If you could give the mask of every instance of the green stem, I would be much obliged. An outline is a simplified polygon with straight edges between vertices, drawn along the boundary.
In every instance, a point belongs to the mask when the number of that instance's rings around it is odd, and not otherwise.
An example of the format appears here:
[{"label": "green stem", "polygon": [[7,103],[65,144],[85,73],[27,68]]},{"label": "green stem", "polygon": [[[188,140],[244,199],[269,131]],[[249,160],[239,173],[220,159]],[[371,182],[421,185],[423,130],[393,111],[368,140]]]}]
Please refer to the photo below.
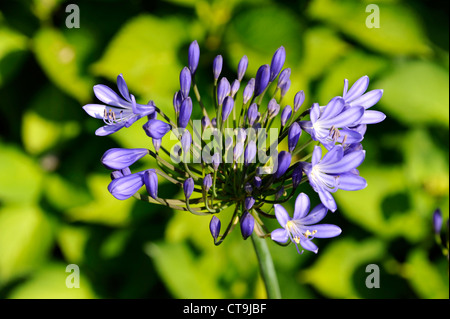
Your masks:
[{"label": "green stem", "polygon": [[262,278],[264,282],[266,289],[268,299],[281,299],[281,294],[276,273],[272,259],[265,239],[260,238],[253,232],[251,236],[252,242],[255,250],[259,265]]}]

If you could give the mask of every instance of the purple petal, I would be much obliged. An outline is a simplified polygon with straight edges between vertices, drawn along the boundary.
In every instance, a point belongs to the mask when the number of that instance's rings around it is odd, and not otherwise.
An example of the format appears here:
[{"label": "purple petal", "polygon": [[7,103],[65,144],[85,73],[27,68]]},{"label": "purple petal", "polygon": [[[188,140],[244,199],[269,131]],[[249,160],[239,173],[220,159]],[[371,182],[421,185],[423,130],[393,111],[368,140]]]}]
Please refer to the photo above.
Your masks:
[{"label": "purple petal", "polygon": [[100,136],[106,136],[116,132],[122,128],[125,127],[125,123],[117,123],[110,125],[106,125],[99,128],[95,131],[95,135]]},{"label": "purple petal", "polygon": [[340,97],[333,97],[329,102],[324,109],[323,112],[320,117],[321,121],[327,119],[334,118],[340,113],[341,113],[344,107],[345,103],[344,99]]},{"label": "purple petal", "polygon": [[87,104],[82,107],[86,112],[89,115],[97,119],[104,119],[105,110],[109,111],[111,108],[111,111],[117,114],[121,111],[125,111],[129,113],[131,113],[131,111],[120,108],[120,109],[100,104]]},{"label": "purple petal", "polygon": [[119,74],[117,78],[117,84],[119,91],[126,101],[131,102],[130,95],[127,85],[124,79],[122,74]]},{"label": "purple petal", "polygon": [[365,155],[365,151],[363,150],[361,151],[356,151],[346,154],[339,162],[331,164],[325,165],[321,165],[321,170],[329,174],[342,174],[348,172],[357,167],[364,161]]},{"label": "purple petal", "polygon": [[99,100],[106,104],[118,107],[131,108],[131,107],[130,103],[119,97],[119,95],[112,90],[112,89],[107,86],[102,84],[98,84],[93,87],[94,93]]},{"label": "purple petal", "polygon": [[369,84],[369,77],[367,76],[363,76],[355,82],[349,90],[344,96],[345,101],[348,103],[359,97],[366,91]]},{"label": "purple petal", "polygon": [[338,142],[343,143],[345,138],[345,144],[353,144],[361,142],[363,138],[363,134],[360,133],[354,130],[344,128],[340,130],[340,136],[337,140]]},{"label": "purple petal", "polygon": [[313,103],[313,104],[310,111],[310,118],[312,123],[318,122],[317,121],[320,115],[320,107],[318,103]]},{"label": "purple petal", "polygon": [[271,239],[277,242],[281,243],[285,243],[289,240],[289,236],[287,231],[286,230],[282,228],[280,228],[273,230],[271,233]]},{"label": "purple petal", "polygon": [[358,175],[351,173],[344,173],[346,174],[341,174],[339,177],[339,189],[350,191],[354,191],[364,189],[367,185],[367,184],[366,180],[362,177]]},{"label": "purple petal", "polygon": [[364,108],[362,107],[350,107],[335,117],[328,119],[324,120],[320,119],[321,126],[330,127],[335,126],[333,127],[341,128],[345,126],[352,126],[352,124],[359,124],[358,120],[360,120],[364,113]]},{"label": "purple petal", "polygon": [[332,195],[327,191],[323,190],[319,190],[318,193],[319,196],[323,205],[333,212],[334,212],[337,210],[337,206],[335,201]]},{"label": "purple petal", "polygon": [[287,222],[291,220],[290,216],[289,215],[285,208],[279,204],[274,204],[275,215],[279,223],[283,228],[286,227]]},{"label": "purple petal", "polygon": [[309,239],[301,239],[300,241],[300,245],[305,249],[313,252],[317,254],[318,250],[318,247]]},{"label": "purple petal", "polygon": [[282,45],[273,55],[270,67],[270,81],[272,82],[278,75],[285,61],[286,56],[286,52],[284,47]]},{"label": "purple petal", "polygon": [[313,152],[311,163],[313,166],[317,165],[317,163],[321,160],[322,154],[322,150],[320,146],[315,146]]},{"label": "purple petal", "polygon": [[386,117],[387,116],[383,113],[379,111],[373,110],[366,110],[360,121],[360,124],[375,124],[383,121]]},{"label": "purple petal", "polygon": [[304,225],[312,225],[317,223],[321,221],[326,215],[328,210],[323,204],[319,204],[311,210],[311,212],[306,216],[305,216],[298,221]]},{"label": "purple petal", "polygon": [[383,90],[381,89],[376,89],[378,90],[374,90],[370,91],[355,99],[349,103],[352,106],[361,106],[367,109],[371,107],[377,103],[381,98],[383,94]]},{"label": "purple petal", "polygon": [[342,231],[341,228],[335,225],[329,224],[321,224],[317,225],[312,225],[308,227],[305,227],[305,231],[307,228],[311,233],[314,231],[318,231],[312,236],[315,238],[330,238],[335,237],[341,234]]},{"label": "purple petal", "polygon": [[343,93],[343,97],[345,97],[348,91],[348,86],[349,84],[348,79],[344,79],[344,84]]},{"label": "purple petal", "polygon": [[300,193],[297,197],[295,203],[295,207],[294,212],[293,219],[298,220],[304,217],[308,214],[310,207],[310,202],[309,198],[306,194],[302,193]]},{"label": "purple petal", "polygon": [[320,163],[321,166],[331,165],[338,162],[343,159],[344,154],[343,147],[339,145],[336,145],[330,150],[325,154],[321,162]]}]

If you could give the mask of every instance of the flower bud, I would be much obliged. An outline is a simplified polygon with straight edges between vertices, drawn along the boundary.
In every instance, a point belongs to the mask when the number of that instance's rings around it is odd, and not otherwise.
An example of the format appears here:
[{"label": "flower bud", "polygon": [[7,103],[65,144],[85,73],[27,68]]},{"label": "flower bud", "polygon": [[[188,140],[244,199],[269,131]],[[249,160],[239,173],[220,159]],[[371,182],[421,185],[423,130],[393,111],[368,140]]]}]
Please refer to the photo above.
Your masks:
[{"label": "flower bud", "polygon": [[290,105],[286,105],[283,109],[281,115],[281,125],[284,127],[291,116],[292,114],[292,109]]},{"label": "flower bud", "polygon": [[143,128],[147,135],[152,138],[157,139],[161,139],[166,133],[170,131],[171,127],[170,125],[160,120],[154,119],[152,119],[147,121],[148,122],[143,125]]},{"label": "flower bud", "polygon": [[247,116],[248,122],[250,126],[254,126],[253,125],[256,120],[258,116],[258,106],[256,103],[252,103],[249,107],[247,112]]},{"label": "flower bud", "polygon": [[260,67],[257,72],[255,80],[255,96],[258,96],[264,92],[264,91],[267,87],[269,83],[270,77],[270,68],[267,64]]},{"label": "flower bud", "polygon": [[194,190],[194,182],[192,178],[191,177],[187,179],[186,179],[184,183],[183,184],[183,188],[186,199],[189,199],[191,196]]},{"label": "flower bud", "polygon": [[290,79],[287,79],[289,80],[285,80],[287,81],[282,85],[280,95],[281,99],[283,98],[288,91],[290,87],[291,83]]},{"label": "flower bud", "polygon": [[282,45],[273,55],[270,67],[270,81],[272,82],[278,75],[284,64],[286,56],[285,48]]},{"label": "flower bud", "polygon": [[193,109],[192,103],[192,99],[188,96],[182,103],[180,107],[180,111],[178,121],[178,125],[180,128],[184,128],[188,125],[192,112],[192,107]]},{"label": "flower bud", "polygon": [[275,196],[275,200],[277,200],[283,196],[285,191],[284,188],[284,186],[280,186],[282,187],[276,192]]},{"label": "flower bud", "polygon": [[245,166],[247,166],[251,163],[252,163],[255,158],[257,149],[256,144],[257,143],[253,140],[250,140],[244,152],[244,162]]},{"label": "flower bud", "polygon": [[176,116],[178,116],[180,109],[181,103],[182,105],[183,97],[181,91],[176,91],[173,98],[173,103],[174,109]]},{"label": "flower bud", "polygon": [[303,103],[305,99],[305,95],[303,90],[302,90],[298,92],[297,92],[294,98],[294,112],[297,112]]},{"label": "flower bud", "polygon": [[243,78],[247,69],[248,65],[248,59],[246,55],[244,55],[241,59],[238,65],[237,74],[239,83],[241,81],[242,81]]},{"label": "flower bud", "polygon": [[240,223],[241,233],[245,241],[252,233],[254,228],[254,217],[246,211],[245,211],[243,215],[241,217]]},{"label": "flower bud", "polygon": [[219,77],[222,70],[223,63],[223,59],[221,55],[217,55],[213,62],[213,70],[214,80],[217,81]]},{"label": "flower bud", "polygon": [[158,180],[156,172],[154,169],[149,169],[145,171],[143,177],[147,192],[151,197],[155,199],[157,198],[158,190]]},{"label": "flower bud", "polygon": [[117,178],[111,181],[111,182],[108,186],[108,190],[116,199],[123,200],[127,199],[134,195],[144,184],[142,171],[138,173],[132,174]]},{"label": "flower bud", "polygon": [[269,119],[274,117],[278,114],[280,109],[280,105],[278,104],[274,98],[273,98],[269,101],[268,108],[268,113]]},{"label": "flower bud", "polygon": [[181,90],[180,90],[184,99],[186,99],[189,95],[191,84],[191,74],[190,70],[186,67],[184,67],[181,72],[180,75],[180,86]]},{"label": "flower bud", "polygon": [[292,178],[293,188],[296,188],[300,184],[302,177],[303,174],[302,165],[297,164],[292,173]]},{"label": "flower bud", "polygon": [[221,223],[219,219],[214,215],[211,220],[210,223],[210,231],[213,238],[216,241],[220,233],[221,225]]},{"label": "flower bud", "polygon": [[219,153],[215,153],[212,157],[212,164],[215,171],[217,171],[219,166],[221,162],[220,156]]},{"label": "flower bud", "polygon": [[296,147],[302,131],[298,122],[294,122],[290,127],[289,129],[288,138],[288,146],[289,152],[293,152]]},{"label": "flower bud", "polygon": [[158,153],[161,145],[162,140],[161,139],[157,139],[153,138],[152,141],[153,145],[155,149],[155,152]]},{"label": "flower bud", "polygon": [[262,184],[262,180],[261,177],[257,176],[255,176],[253,180],[253,183],[256,188],[260,188]]},{"label": "flower bud", "polygon": [[284,175],[284,174],[288,169],[291,163],[291,155],[290,153],[285,151],[281,151],[278,155],[278,165],[277,170],[275,174],[275,176],[277,179]]},{"label": "flower bud", "polygon": [[245,192],[249,195],[251,195],[253,191],[253,188],[251,184],[247,182],[246,184],[245,182],[244,188]]},{"label": "flower bud", "polygon": [[188,156],[192,142],[192,137],[189,131],[190,130],[185,129],[182,135],[180,140],[181,142],[183,153],[186,155],[184,156]]},{"label": "flower bud", "polygon": [[203,116],[201,120],[202,129],[204,130],[205,128],[211,124],[210,120],[208,116]]},{"label": "flower bud", "polygon": [[222,106],[223,103],[226,96],[228,96],[230,93],[230,89],[231,89],[229,81],[224,77],[220,80],[220,81],[217,88],[217,95],[218,105],[221,106]]},{"label": "flower bud", "polygon": [[277,88],[281,89],[286,82],[290,79],[291,71],[291,69],[289,68],[285,68],[280,74],[277,84]]},{"label": "flower bud", "polygon": [[115,170],[119,170],[130,166],[138,160],[148,154],[148,150],[143,148],[128,149],[118,148],[112,148],[105,152],[101,159],[102,164],[109,169]]},{"label": "flower bud", "polygon": [[247,84],[243,92],[243,103],[246,104],[252,97],[254,92],[255,86],[255,79],[253,78],[251,78]]},{"label": "flower bud", "polygon": [[242,154],[244,150],[244,143],[242,142],[237,142],[233,150],[233,158],[235,162],[239,159]]},{"label": "flower bud", "polygon": [[222,122],[225,122],[228,118],[234,106],[234,101],[232,97],[230,96],[226,96],[223,103],[222,114]]},{"label": "flower bud", "polygon": [[203,182],[203,187],[206,192],[210,191],[209,190],[212,186],[212,179],[211,174],[208,174],[204,177]]},{"label": "flower bud", "polygon": [[251,196],[249,196],[245,198],[244,203],[245,210],[250,210],[253,206],[255,202],[255,199]]},{"label": "flower bud", "polygon": [[440,209],[439,208],[435,210],[433,214],[433,227],[435,234],[440,234],[442,225],[443,218],[442,217],[442,213]]},{"label": "flower bud", "polygon": [[240,87],[240,82],[238,80],[234,80],[233,84],[231,85],[231,89],[230,96],[234,98],[234,97],[238,91]]},{"label": "flower bud", "polygon": [[200,54],[200,49],[198,44],[196,40],[192,42],[189,47],[188,58],[189,69],[190,69],[192,75],[195,74],[196,70],[198,66]]}]

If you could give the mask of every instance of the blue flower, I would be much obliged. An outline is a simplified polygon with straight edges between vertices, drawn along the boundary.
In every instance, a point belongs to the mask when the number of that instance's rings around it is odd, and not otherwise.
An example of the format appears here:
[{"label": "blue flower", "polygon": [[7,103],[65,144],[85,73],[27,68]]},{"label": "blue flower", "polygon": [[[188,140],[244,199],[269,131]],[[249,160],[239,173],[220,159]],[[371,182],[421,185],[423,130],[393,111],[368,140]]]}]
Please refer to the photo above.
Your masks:
[{"label": "blue flower", "polygon": [[318,193],[322,203],[329,209],[334,212],[337,208],[336,202],[331,194],[335,192],[339,189],[354,191],[364,189],[367,185],[365,179],[355,173],[355,169],[364,161],[365,155],[365,150],[356,150],[344,153],[344,148],[340,145],[336,145],[322,157],[322,148],[317,145],[314,149],[311,163],[303,162],[303,170],[307,176],[310,184],[314,190]]},{"label": "blue flower", "polygon": [[298,246],[299,243],[304,249],[317,253],[319,248],[312,242],[312,238],[329,238],[338,236],[341,232],[341,230],[338,226],[330,224],[317,224],[327,215],[327,209],[323,204],[319,204],[309,212],[310,208],[310,201],[308,196],[301,192],[296,199],[293,217],[292,219],[283,206],[276,204],[274,205],[275,213],[277,220],[282,227],[271,232],[271,239],[277,242],[284,243],[290,240],[295,244],[298,252],[300,253]]},{"label": "blue flower", "polygon": [[356,123],[360,120],[364,113],[364,108],[360,106],[352,107],[345,109],[345,100],[340,97],[333,97],[325,107],[321,108],[318,103],[314,103],[310,111],[310,121],[300,121],[299,123],[302,129],[311,135],[312,139],[321,143],[328,149],[332,148],[335,144],[337,142],[350,144],[360,142],[364,137],[356,131],[348,129],[347,127]]},{"label": "blue flower", "polygon": [[148,150],[143,148],[128,149],[118,148],[112,148],[105,152],[101,159],[101,161],[105,167],[109,169],[120,170],[130,166],[138,160],[148,154]]},{"label": "blue flower", "polygon": [[99,100],[107,105],[97,104],[88,104],[82,107],[90,116],[104,121],[106,125],[96,130],[95,134],[99,136],[105,136],[116,132],[124,127],[130,127],[134,122],[143,117],[151,114],[155,112],[155,105],[151,100],[147,105],[137,104],[134,96],[130,93],[121,73],[117,78],[117,85],[122,97],[121,97],[106,85],[99,84],[94,86],[94,93]]}]

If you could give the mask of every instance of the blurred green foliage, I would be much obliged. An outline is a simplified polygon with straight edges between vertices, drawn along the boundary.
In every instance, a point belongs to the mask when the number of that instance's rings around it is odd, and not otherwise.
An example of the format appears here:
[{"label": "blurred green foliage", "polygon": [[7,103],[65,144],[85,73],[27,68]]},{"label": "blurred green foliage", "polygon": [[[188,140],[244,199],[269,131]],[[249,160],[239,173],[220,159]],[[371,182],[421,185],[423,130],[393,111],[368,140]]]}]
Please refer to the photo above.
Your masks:
[{"label": "blurred green foliage", "polygon": [[[0,197],[0,297],[5,298],[264,298],[265,294],[251,242],[242,240],[239,231],[234,231],[220,247],[214,246],[208,227],[208,219],[133,200],[117,201],[106,190],[110,174],[98,162],[103,152],[112,147],[144,147],[150,143],[138,124],[108,137],[96,137],[93,132],[101,123],[85,114],[81,106],[87,103],[97,103],[91,87],[98,82],[115,87],[115,77],[121,72],[138,101],[145,103],[151,98],[167,115],[172,116],[172,96],[178,86],[179,71],[187,62],[187,47],[192,40],[198,40],[201,50],[198,81],[204,97],[209,94],[212,60],[216,54],[223,54],[225,61],[224,75],[234,76],[238,61],[245,53],[250,59],[248,74],[254,74],[261,64],[269,63],[273,52],[282,44],[287,50],[286,67],[292,68],[291,89],[284,101],[289,104],[298,90],[305,90],[307,106],[316,101],[323,105],[333,96],[341,94],[344,77],[352,82],[364,75],[370,75],[370,89],[384,88],[383,98],[375,107],[388,115],[383,123],[369,127],[364,142],[368,157],[359,170],[369,183],[365,190],[356,192],[337,191],[338,211],[326,218],[343,229],[342,236],[329,240],[316,240],[320,248],[318,255],[307,252],[299,256],[292,246],[282,247],[269,243],[284,298],[449,298],[448,262],[434,242],[431,215],[440,206],[447,221],[449,208],[449,88],[448,1],[350,1],[190,0],[144,1],[85,0],[77,2],[80,12],[80,28],[66,28],[67,0],[20,0],[4,2],[0,6]],[[80,288],[66,289],[66,266],[73,263],[80,267]],[[367,264],[380,266],[380,288],[368,289],[365,284]],[[380,11],[380,28],[366,28],[366,5],[376,3]],[[180,196],[180,190],[169,184],[160,184],[160,196]],[[300,190],[309,193],[315,205],[318,197],[306,186]],[[224,223],[232,216],[230,211],[220,215]],[[285,206],[292,211],[293,202]],[[141,165],[153,165],[142,160]]]}]

